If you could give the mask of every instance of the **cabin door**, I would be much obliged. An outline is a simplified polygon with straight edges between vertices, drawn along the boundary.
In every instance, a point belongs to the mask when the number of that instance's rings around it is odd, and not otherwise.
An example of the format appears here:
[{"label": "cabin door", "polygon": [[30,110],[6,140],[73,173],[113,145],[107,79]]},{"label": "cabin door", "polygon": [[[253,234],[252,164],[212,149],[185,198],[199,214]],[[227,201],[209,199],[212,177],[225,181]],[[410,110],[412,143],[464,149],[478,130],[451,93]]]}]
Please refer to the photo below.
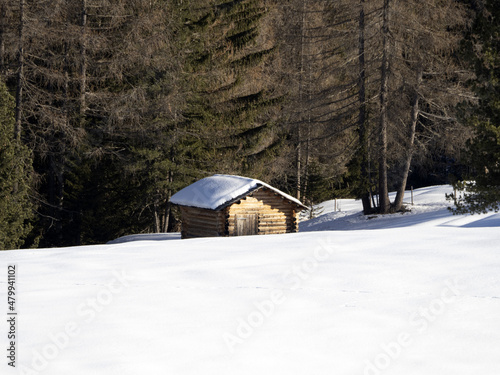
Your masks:
[{"label": "cabin door", "polygon": [[254,235],[258,234],[258,215],[254,214],[237,214],[236,217],[236,236],[250,235]]}]

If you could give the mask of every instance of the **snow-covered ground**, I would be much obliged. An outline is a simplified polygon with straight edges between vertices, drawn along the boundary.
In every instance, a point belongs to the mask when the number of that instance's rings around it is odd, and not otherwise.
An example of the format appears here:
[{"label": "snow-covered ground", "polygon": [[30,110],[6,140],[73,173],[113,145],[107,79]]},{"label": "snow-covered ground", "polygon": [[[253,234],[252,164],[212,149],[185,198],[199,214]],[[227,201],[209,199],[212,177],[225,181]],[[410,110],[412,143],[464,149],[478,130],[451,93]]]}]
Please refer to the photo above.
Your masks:
[{"label": "snow-covered ground", "polygon": [[415,190],[415,207],[409,213],[367,218],[360,215],[360,201],[340,201],[340,212],[333,212],[333,202],[325,202],[322,216],[301,223],[301,234],[181,240],[166,236],[132,236],[105,245],[69,248],[0,252],[1,267],[0,280],[2,309],[7,312],[7,266],[16,265],[15,369],[9,366],[9,317],[5,312],[0,337],[3,354],[0,364],[0,374],[82,374],[257,375],[351,374],[438,375],[500,375],[500,214],[451,216],[444,195],[451,187],[441,186]]},{"label": "snow-covered ground", "polygon": [[[411,191],[406,191],[404,202],[406,207],[412,211],[381,216],[375,215],[363,216],[361,202],[351,199],[337,200],[337,207],[334,200],[322,203],[317,207],[320,214],[314,219],[301,223],[300,230],[305,231],[348,230],[381,229],[422,226],[440,227],[444,226],[457,227],[496,227],[500,227],[500,214],[476,215],[463,215],[453,216],[447,208],[453,205],[445,199],[445,195],[453,192],[452,186],[446,185],[415,189],[413,196],[413,207],[411,203]],[[391,192],[390,197],[393,201],[396,194]]]}]

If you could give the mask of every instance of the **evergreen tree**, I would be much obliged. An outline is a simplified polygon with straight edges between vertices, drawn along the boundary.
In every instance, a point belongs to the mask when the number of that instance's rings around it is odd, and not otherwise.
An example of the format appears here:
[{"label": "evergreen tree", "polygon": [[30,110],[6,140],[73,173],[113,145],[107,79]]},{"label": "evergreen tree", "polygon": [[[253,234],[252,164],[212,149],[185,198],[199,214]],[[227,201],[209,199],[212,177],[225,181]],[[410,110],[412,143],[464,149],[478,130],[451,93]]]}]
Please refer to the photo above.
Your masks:
[{"label": "evergreen tree", "polygon": [[32,227],[30,222],[33,218],[33,207],[29,196],[30,182],[32,174],[32,164],[29,151],[14,134],[14,100],[8,92],[4,83],[0,80],[0,249],[14,249],[22,246]]},{"label": "evergreen tree", "polygon": [[476,77],[471,82],[473,89],[477,95],[477,102],[470,105],[464,105],[464,119],[474,130],[474,136],[468,143],[467,152],[468,166],[472,169],[467,182],[458,182],[455,187],[463,191],[461,195],[449,197],[454,199],[456,205],[454,213],[480,213],[500,210],[500,66],[500,25],[498,21],[500,17],[500,0],[487,0],[472,3],[476,8],[476,18],[464,45],[464,51],[475,68]]},{"label": "evergreen tree", "polygon": [[269,12],[263,0],[233,0],[222,2],[201,2],[197,12],[193,12],[191,3],[186,23],[190,31],[186,41],[193,51],[188,57],[188,77],[191,95],[187,99],[187,109],[184,113],[186,128],[197,135],[198,140],[193,139],[193,146],[199,145],[198,168],[209,173],[216,172],[249,174],[262,178],[263,168],[259,168],[280,144],[279,130],[276,125],[277,112],[276,108],[283,98],[272,90],[273,76],[267,69],[266,65],[275,50],[271,36],[260,32],[263,20]]},{"label": "evergreen tree", "polygon": [[338,181],[346,170],[346,165],[352,155],[352,147],[356,122],[356,99],[353,90],[358,79],[349,69],[351,60],[358,54],[350,50],[355,43],[355,31],[351,27],[353,23],[353,1],[320,2],[307,0],[289,0],[277,2],[274,27],[279,51],[276,65],[276,71],[280,78],[276,87],[286,95],[286,100],[280,112],[279,122],[287,134],[280,154],[274,157],[277,167],[274,171],[276,185],[305,201],[310,200],[317,203],[320,196],[331,198],[338,194],[337,185],[334,181]]},{"label": "evergreen tree", "polygon": [[[169,200],[171,194],[192,181],[192,175],[195,170],[188,155],[190,148],[188,142],[192,137],[182,129],[184,99],[185,91],[182,69],[184,50],[190,47],[183,44],[182,19],[178,2],[151,2],[129,1],[121,11],[129,16],[122,22],[118,16],[112,33],[107,32],[100,37],[107,40],[113,53],[105,55],[110,61],[110,71],[106,73],[114,76],[112,94],[109,90],[109,82],[94,74],[88,81],[99,90],[88,98],[89,108],[87,115],[90,144],[85,147],[72,177],[75,182],[68,191],[72,197],[70,211],[79,212],[78,224],[81,229],[81,243],[104,242],[125,234],[151,232],[164,232],[173,226]],[[98,19],[96,13],[88,15],[89,35]],[[93,73],[96,66],[94,56],[89,56],[88,70]],[[106,54],[106,48],[92,54]],[[104,13],[100,15],[107,20]],[[83,155],[91,155],[90,159]]]}]

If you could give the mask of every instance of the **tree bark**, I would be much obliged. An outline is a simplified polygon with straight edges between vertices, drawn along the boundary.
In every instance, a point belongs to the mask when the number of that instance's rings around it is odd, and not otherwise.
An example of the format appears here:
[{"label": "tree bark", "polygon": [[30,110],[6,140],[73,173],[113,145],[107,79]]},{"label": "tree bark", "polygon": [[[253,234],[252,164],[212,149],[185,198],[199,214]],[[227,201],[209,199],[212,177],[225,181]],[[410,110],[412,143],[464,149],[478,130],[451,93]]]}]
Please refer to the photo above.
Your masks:
[{"label": "tree bark", "polygon": [[[172,195],[172,191],[170,188],[167,190],[166,201],[166,206],[164,214],[163,231],[164,233],[168,232],[168,230],[170,222],[170,218],[171,206],[170,199]],[[170,169],[168,172],[168,181],[170,187],[173,181],[173,173]]]},{"label": "tree bark", "polygon": [[171,195],[171,191],[169,190],[167,194],[168,199],[165,210],[164,215],[164,220],[162,233],[166,233],[168,232],[168,230],[170,219],[171,206],[170,199]]},{"label": "tree bark", "polygon": [[5,39],[6,19],[7,16],[6,11],[6,0],[0,0],[0,74],[4,75],[5,69]]},{"label": "tree bark", "polygon": [[400,185],[399,186],[394,204],[393,205],[395,211],[399,211],[402,207],[406,185],[411,165],[412,158],[414,150],[414,146],[416,133],[416,128],[418,120],[419,112],[419,90],[422,79],[423,73],[421,66],[417,73],[417,82],[412,100],[411,108],[410,131],[408,149]]},{"label": "tree bark", "polygon": [[301,198],[301,169],[302,169],[301,165],[302,151],[301,138],[301,134],[300,123],[298,126],[297,133],[298,143],[297,141],[296,158],[296,172],[297,176],[296,181],[296,197],[299,201]]},{"label": "tree bark", "polygon": [[306,142],[305,153],[304,174],[303,195],[302,193],[304,200],[308,192],[309,170],[310,165],[311,145],[311,123],[309,118],[308,120],[306,130],[306,137],[305,144]]},{"label": "tree bark", "polygon": [[389,0],[384,0],[383,11],[383,23],[382,27],[383,45],[382,55],[381,74],[380,104],[379,145],[379,207],[380,213],[384,214],[390,212],[390,202],[388,194],[387,156],[387,133],[388,121],[387,117],[388,97],[389,62]]},{"label": "tree bark", "polygon": [[302,123],[304,119],[304,97],[303,93],[304,89],[304,66],[305,64],[304,59],[305,37],[305,30],[306,0],[303,0],[302,4],[301,23],[300,55],[300,65],[299,88],[299,92],[298,99],[299,97],[300,118],[298,123],[297,136],[297,185],[296,198],[300,200],[301,198],[302,183],[301,179],[302,171]]},{"label": "tree bark", "polygon": [[21,127],[23,107],[23,96],[24,74],[24,38],[25,16],[24,14],[25,10],[25,0],[19,0],[19,17],[18,40],[19,44],[18,51],[18,66],[17,77],[16,100],[15,119],[14,138],[19,141],[21,137]]},{"label": "tree bark", "polygon": [[368,165],[368,156],[366,120],[366,74],[365,51],[365,0],[360,0],[360,8],[358,28],[358,68],[359,72],[358,83],[358,94],[359,108],[358,119],[359,137],[361,157],[361,180],[362,192],[361,199],[363,208],[363,212],[365,215],[369,214],[372,210],[370,199]]},{"label": "tree bark", "polygon": [[86,96],[87,84],[86,80],[87,70],[87,0],[82,0],[81,17],[81,45],[80,52],[81,56],[80,77],[80,118],[80,126],[83,126],[85,120],[86,104]]}]

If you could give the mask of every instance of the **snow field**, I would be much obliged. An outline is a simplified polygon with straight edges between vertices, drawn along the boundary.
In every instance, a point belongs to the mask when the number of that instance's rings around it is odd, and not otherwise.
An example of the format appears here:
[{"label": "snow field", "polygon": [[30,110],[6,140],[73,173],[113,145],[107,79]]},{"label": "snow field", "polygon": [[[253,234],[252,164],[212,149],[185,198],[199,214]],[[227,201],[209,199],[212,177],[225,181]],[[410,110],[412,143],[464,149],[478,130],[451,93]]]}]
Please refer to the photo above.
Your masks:
[{"label": "snow field", "polygon": [[[342,201],[343,212],[329,212],[325,208],[323,216],[301,224],[301,234],[163,241],[157,236],[151,241],[144,236],[128,238],[136,241],[74,248],[10,251],[0,253],[5,280],[7,264],[17,264],[18,332],[16,369],[8,367],[6,357],[0,365],[2,374],[223,374],[315,374],[496,375],[500,373],[500,276],[499,215],[452,216],[446,209],[443,191],[450,187],[433,187],[416,191],[412,213],[369,219],[359,216],[359,202]],[[5,301],[5,282],[0,279],[1,299]],[[0,339],[3,348],[8,348],[6,333]]]}]

